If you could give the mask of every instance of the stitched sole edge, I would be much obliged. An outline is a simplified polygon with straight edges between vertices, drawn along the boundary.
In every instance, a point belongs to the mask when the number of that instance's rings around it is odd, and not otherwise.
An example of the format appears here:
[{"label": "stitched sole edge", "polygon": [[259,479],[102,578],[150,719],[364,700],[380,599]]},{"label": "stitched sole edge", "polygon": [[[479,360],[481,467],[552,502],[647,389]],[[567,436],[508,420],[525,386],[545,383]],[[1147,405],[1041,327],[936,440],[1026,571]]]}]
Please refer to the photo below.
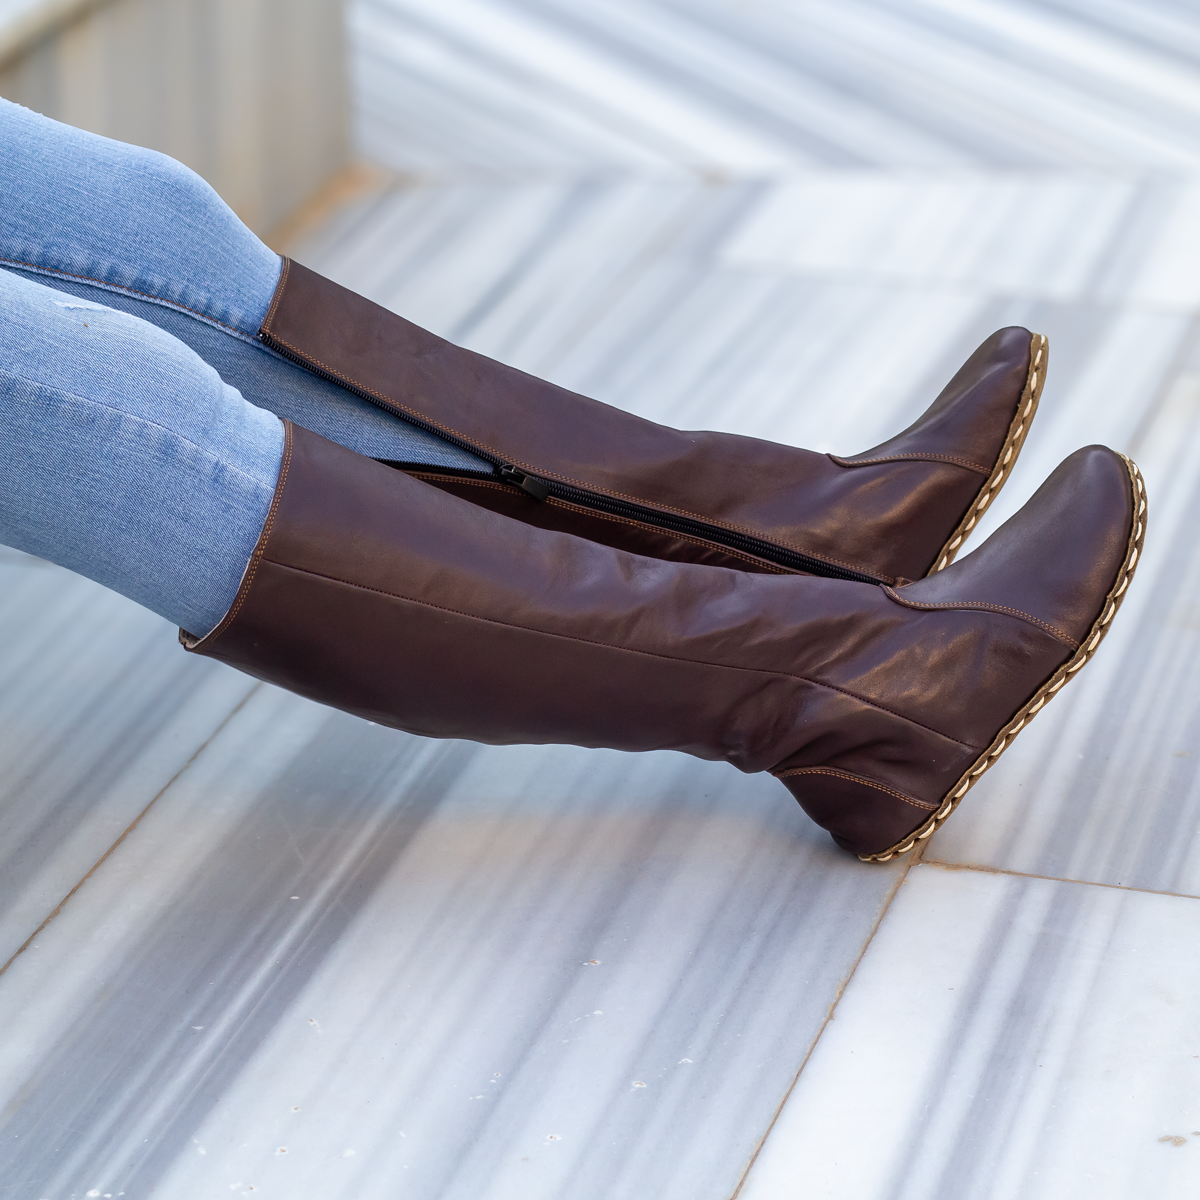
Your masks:
[{"label": "stitched sole edge", "polygon": [[1048,340],[1045,335],[1035,333],[1031,335],[1030,364],[1027,381],[1005,440],[998,454],[992,473],[972,502],[966,513],[935,559],[935,564],[926,574],[932,575],[951,564],[991,501],[997,495],[1015,463],[1023,446],[1026,434],[1037,411],[1045,379],[1048,356]]},{"label": "stitched sole edge", "polygon": [[1135,503],[1135,513],[1125,559],[1093,625],[1073,657],[1057,669],[1051,677],[999,732],[994,740],[945,795],[936,812],[923,824],[901,841],[883,851],[858,856],[863,862],[884,862],[910,851],[917,843],[926,839],[944,822],[982,775],[994,764],[1020,731],[1069,680],[1088,662],[1107,633],[1115,613],[1120,607],[1141,555],[1147,519],[1147,503],[1144,481],[1138,468],[1128,457],[1121,455],[1129,472]]}]

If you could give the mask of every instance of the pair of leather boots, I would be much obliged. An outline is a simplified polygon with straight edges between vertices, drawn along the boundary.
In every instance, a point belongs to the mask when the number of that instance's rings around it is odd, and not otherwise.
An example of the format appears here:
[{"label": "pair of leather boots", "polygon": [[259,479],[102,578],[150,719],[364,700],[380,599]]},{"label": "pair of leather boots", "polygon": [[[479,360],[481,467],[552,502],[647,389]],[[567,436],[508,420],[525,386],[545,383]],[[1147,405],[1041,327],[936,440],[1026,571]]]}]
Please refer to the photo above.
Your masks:
[{"label": "pair of leather boots", "polygon": [[1096,445],[1069,456],[1018,514],[969,556],[954,558],[1010,472],[1036,411],[1048,359],[1045,338],[1011,327],[985,341],[917,423],[875,449],[846,459],[734,435],[666,429],[453,346],[297,264],[287,262],[259,338],[292,361],[479,455],[492,469],[465,473],[370,460],[291,424],[273,506],[237,597],[223,621],[203,639],[181,632],[184,646],[316,700],[415,734],[493,743],[563,743],[634,751],[670,749],[775,775],[839,845],[867,860],[885,861],[930,835],[1030,719],[1087,661],[1108,629],[1138,562],[1146,523],[1145,486],[1130,460]]}]

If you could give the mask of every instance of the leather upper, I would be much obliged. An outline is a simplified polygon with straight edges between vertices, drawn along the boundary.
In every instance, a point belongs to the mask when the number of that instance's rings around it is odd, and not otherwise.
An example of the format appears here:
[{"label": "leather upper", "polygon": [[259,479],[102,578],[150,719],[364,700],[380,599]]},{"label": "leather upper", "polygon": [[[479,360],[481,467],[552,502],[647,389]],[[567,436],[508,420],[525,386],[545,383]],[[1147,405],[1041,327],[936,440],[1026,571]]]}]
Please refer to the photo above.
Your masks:
[{"label": "leather upper", "polygon": [[839,460],[851,463],[942,452],[986,474],[992,470],[998,445],[1002,442],[1013,417],[1016,398],[1022,394],[1028,377],[1031,334],[1023,327],[1005,327],[990,335],[971,355],[930,406],[912,425],[892,438],[863,453]]},{"label": "leather upper", "polygon": [[[632,750],[675,749],[751,771],[774,770],[818,819],[852,850],[879,848],[918,824],[1023,702],[1072,654],[1072,647],[1044,626],[1061,624],[1076,632],[1089,611],[1094,619],[1111,584],[1114,548],[1129,528],[1130,490],[1110,452],[1094,450],[1074,456],[1035,499],[1025,521],[930,581],[900,589],[807,576],[758,574],[647,558],[496,515],[291,425],[272,512],[230,613],[207,638],[183,638],[188,647],[317,700],[414,733],[495,743],[558,742]],[[1063,553],[1059,531],[1069,518],[1098,561],[1077,558],[1075,585],[1048,560]],[[1037,620],[994,609],[996,601],[1019,600]],[[915,607],[897,597],[937,597],[938,607]]]},{"label": "leather upper", "polygon": [[[395,411],[492,458],[549,480],[662,513],[702,521],[720,534],[744,534],[827,563],[890,582],[924,575],[985,483],[1011,425],[1028,376],[1031,334],[1025,329],[1003,329],[983,343],[920,420],[876,450],[846,459],[728,433],[676,430],[639,418],[456,346],[289,260],[261,332],[270,343]],[[644,531],[639,548],[651,555],[694,557],[694,548]],[[509,513],[545,523],[526,503]],[[481,504],[496,506],[499,498],[475,492]],[[637,530],[625,529],[624,541],[631,545]]]},{"label": "leather upper", "polygon": [[[899,594],[907,603],[946,605],[982,604],[1023,614],[1060,634],[1068,644],[1079,645],[1096,618],[1096,597],[1107,594],[1126,555],[1133,515],[1129,475],[1123,460],[1107,447],[1095,445],[1076,450],[1047,478],[1028,503],[991,535],[988,541],[944,571],[900,589]],[[1036,548],[1036,557],[1031,563],[1031,548]]]}]

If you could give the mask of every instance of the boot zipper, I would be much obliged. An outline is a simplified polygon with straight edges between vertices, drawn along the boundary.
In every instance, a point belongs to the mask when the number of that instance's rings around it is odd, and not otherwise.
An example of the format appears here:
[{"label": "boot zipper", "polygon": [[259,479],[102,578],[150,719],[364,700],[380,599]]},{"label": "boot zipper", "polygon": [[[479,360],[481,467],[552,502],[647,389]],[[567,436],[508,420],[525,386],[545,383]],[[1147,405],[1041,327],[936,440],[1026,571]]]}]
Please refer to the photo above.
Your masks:
[{"label": "boot zipper", "polygon": [[542,480],[527,474],[512,465],[499,465],[498,474],[507,482],[512,483],[521,488],[538,500],[545,501],[551,494],[551,488]]},{"label": "boot zipper", "polygon": [[541,502],[552,496],[575,504],[674,532],[695,536],[709,542],[740,550],[766,560],[814,575],[879,585],[888,581],[848,568],[844,568],[752,536],[714,526],[697,519],[665,513],[651,507],[614,499],[588,490],[534,476],[462,439],[450,435],[430,423],[397,411],[386,401],[346,382],[334,374],[314,365],[275,341],[270,334],[260,330],[257,336],[261,342],[277,353],[308,371],[357,395],[399,418],[492,464],[495,472],[501,479],[522,489]]}]

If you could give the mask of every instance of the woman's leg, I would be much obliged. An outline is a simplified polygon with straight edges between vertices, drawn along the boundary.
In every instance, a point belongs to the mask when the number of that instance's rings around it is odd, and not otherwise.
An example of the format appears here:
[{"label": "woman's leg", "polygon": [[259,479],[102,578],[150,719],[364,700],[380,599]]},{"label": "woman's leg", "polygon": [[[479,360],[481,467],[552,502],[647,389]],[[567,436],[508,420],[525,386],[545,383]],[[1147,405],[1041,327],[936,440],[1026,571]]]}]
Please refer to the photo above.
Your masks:
[{"label": "woman's leg", "polygon": [[280,258],[252,234],[201,177],[167,156],[86,133],[0,99],[0,267],[70,294],[133,314],[164,329],[187,344],[247,400],[371,457],[464,470],[491,470],[475,456],[394,417],[361,398],[302,369],[260,344],[255,335],[265,316],[280,273]]},{"label": "woman's leg", "polygon": [[0,541],[81,573],[125,595],[187,629],[212,629],[230,607],[271,505],[283,451],[283,427],[277,417],[248,403],[181,342],[147,322],[0,271]]}]

